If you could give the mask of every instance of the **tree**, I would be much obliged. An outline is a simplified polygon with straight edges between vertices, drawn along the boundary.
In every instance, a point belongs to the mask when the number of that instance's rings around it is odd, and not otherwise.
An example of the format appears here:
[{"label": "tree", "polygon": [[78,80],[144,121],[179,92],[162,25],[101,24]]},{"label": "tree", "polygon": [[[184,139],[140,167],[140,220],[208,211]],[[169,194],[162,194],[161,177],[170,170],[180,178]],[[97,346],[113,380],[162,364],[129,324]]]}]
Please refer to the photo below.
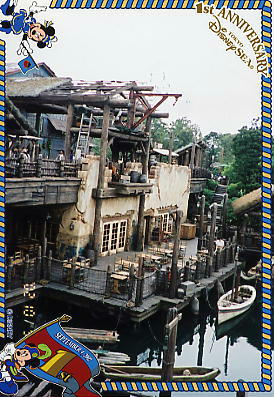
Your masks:
[{"label": "tree", "polygon": [[230,182],[236,184],[243,195],[255,189],[260,187],[261,173],[261,131],[257,125],[252,125],[251,129],[245,126],[240,129],[238,134],[235,135],[232,146],[233,152],[235,159],[231,165],[225,171],[226,175],[230,177]]},{"label": "tree", "polygon": [[151,131],[154,142],[162,143],[164,148],[169,149],[170,139],[171,135],[173,135],[173,151],[192,142],[195,138],[197,141],[201,139],[201,133],[199,128],[197,125],[193,125],[186,117],[183,117],[174,121],[169,125],[159,120],[155,119],[152,120],[152,126]]}]

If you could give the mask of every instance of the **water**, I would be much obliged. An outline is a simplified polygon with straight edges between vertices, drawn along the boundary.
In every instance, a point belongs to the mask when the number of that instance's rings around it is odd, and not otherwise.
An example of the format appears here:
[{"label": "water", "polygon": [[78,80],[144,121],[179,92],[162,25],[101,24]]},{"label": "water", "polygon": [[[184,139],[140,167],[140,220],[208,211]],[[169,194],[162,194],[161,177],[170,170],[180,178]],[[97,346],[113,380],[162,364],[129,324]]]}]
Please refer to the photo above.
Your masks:
[{"label": "water", "polygon": [[[178,328],[175,366],[190,366],[201,365],[209,367],[217,367],[222,371],[217,379],[221,381],[236,381],[240,379],[247,381],[260,381],[261,365],[261,292],[257,288],[257,296],[255,304],[246,314],[229,329],[228,326],[216,333],[214,311],[202,309],[204,314],[197,317],[193,316],[188,310],[184,310],[182,319],[179,324]],[[54,302],[48,298],[41,301],[37,301],[34,305],[36,309],[36,325],[46,322],[64,313],[69,314],[73,317],[69,325],[73,327],[112,329],[117,329],[120,335],[120,342],[109,349],[126,353],[131,357],[130,365],[136,365],[162,367],[163,339],[163,332],[165,321],[164,315],[158,315],[141,324],[137,330],[133,329],[132,325],[126,325],[121,323],[117,317],[106,321],[93,320],[91,312],[86,309],[71,306],[67,307],[59,302]],[[15,340],[21,337],[22,331],[25,326],[22,317],[22,306],[18,306],[14,312],[14,321],[17,329]],[[185,392],[172,393],[172,397],[187,395]],[[221,393],[217,394],[235,397],[236,393]],[[249,393],[258,396],[265,396],[265,393]],[[197,397],[205,394],[194,392]],[[150,396],[155,396],[158,394],[153,392]],[[207,396],[213,394],[209,392]]]}]

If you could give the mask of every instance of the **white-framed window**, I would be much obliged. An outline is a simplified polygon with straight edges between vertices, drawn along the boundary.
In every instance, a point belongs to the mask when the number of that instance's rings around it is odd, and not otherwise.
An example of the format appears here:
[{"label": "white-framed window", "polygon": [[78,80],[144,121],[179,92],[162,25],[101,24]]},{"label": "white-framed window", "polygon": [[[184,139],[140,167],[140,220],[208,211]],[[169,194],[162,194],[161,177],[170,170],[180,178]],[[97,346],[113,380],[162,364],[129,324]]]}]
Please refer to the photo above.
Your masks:
[{"label": "white-framed window", "polygon": [[119,221],[105,222],[103,225],[102,248],[102,253],[105,253],[109,251],[114,251],[118,250],[122,251],[124,249],[126,241],[127,224],[127,220],[123,220]]}]

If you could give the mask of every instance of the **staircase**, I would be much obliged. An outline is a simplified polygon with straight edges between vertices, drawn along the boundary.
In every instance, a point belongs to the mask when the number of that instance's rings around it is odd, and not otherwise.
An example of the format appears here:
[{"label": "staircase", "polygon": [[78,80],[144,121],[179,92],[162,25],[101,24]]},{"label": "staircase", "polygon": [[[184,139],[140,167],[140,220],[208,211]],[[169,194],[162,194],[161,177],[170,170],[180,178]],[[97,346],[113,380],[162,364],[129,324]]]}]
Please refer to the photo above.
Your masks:
[{"label": "staircase", "polygon": [[[217,209],[216,226],[217,231],[219,229],[217,228],[222,228],[223,215],[223,211],[224,197],[227,192],[227,185],[218,185],[212,199],[212,204],[215,203],[217,203],[218,208]],[[211,214],[209,212],[209,219],[211,218]]]}]

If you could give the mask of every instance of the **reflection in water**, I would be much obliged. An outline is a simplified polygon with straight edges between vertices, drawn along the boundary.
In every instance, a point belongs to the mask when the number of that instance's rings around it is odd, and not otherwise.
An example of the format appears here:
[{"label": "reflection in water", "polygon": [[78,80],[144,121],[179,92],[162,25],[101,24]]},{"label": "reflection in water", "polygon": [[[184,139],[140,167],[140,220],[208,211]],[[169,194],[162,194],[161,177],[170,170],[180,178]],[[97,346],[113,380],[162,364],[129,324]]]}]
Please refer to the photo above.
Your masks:
[{"label": "reflection in water", "polygon": [[[260,381],[261,351],[261,295],[258,289],[256,302],[249,311],[240,318],[236,318],[232,323],[225,323],[219,327],[214,326],[216,313],[202,309],[202,313],[198,316],[192,316],[188,310],[184,311],[182,319],[179,323],[177,335],[175,366],[190,366],[201,365],[209,367],[218,367],[222,371],[217,380],[236,381],[241,378],[247,381]],[[118,325],[118,331],[120,335],[120,342],[112,347],[105,345],[103,348],[126,353],[132,358],[128,365],[136,365],[162,367],[165,318],[158,315],[140,325],[135,332],[132,326]],[[117,319],[113,319],[106,322],[92,318],[92,312],[85,309],[71,306],[65,308],[61,303],[45,300],[36,303],[37,314],[35,320],[36,327],[64,313],[72,315],[71,327],[115,329],[117,325]],[[24,329],[28,328],[29,324],[24,324],[22,318],[22,307],[17,307],[14,312],[14,322],[16,329],[15,340],[20,338]],[[174,397],[180,397],[184,393],[174,393]],[[241,361],[241,357],[245,357],[245,366]],[[97,347],[90,345],[91,348]]]}]

